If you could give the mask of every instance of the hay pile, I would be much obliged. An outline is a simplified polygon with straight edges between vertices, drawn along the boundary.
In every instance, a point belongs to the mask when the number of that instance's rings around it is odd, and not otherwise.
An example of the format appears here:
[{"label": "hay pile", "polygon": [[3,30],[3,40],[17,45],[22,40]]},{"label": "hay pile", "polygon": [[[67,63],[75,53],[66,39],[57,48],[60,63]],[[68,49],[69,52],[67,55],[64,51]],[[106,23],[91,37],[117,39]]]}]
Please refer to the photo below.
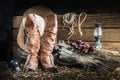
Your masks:
[{"label": "hay pile", "polygon": [[99,73],[96,70],[94,71],[84,69],[77,66],[70,66],[66,67],[68,66],[63,66],[57,65],[58,72],[54,73],[50,72],[46,72],[40,69],[42,68],[40,68],[35,72],[32,71],[24,72],[22,70],[19,72],[17,72],[8,67],[8,65],[6,64],[2,64],[4,65],[0,66],[0,80],[119,80],[120,78],[120,70],[118,67],[117,69],[113,71],[109,71],[104,73],[103,74],[101,70]]}]

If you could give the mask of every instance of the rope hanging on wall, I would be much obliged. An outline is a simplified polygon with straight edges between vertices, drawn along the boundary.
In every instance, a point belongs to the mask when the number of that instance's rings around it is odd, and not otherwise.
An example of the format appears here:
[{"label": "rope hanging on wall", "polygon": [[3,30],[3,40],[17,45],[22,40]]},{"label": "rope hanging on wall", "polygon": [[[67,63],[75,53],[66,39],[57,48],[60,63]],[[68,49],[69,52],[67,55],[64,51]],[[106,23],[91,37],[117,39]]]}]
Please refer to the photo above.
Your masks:
[{"label": "rope hanging on wall", "polygon": [[[78,30],[81,36],[82,36],[81,26],[82,24],[85,20],[87,16],[88,15],[84,12],[83,12],[79,14],[78,21],[77,20],[77,14],[75,13],[67,13],[63,15],[63,22],[64,26],[63,24],[63,30],[65,27],[69,29],[71,31],[67,34],[70,35],[67,39],[69,44],[69,40],[75,33],[74,29],[76,25],[77,26],[78,24]],[[81,20],[81,18],[82,18],[82,19]]]},{"label": "rope hanging on wall", "polygon": [[[79,14],[78,23],[78,29],[81,36],[82,36],[81,26],[87,17],[87,14],[84,12],[83,12]],[[83,19],[81,19],[82,17],[83,15]]]},{"label": "rope hanging on wall", "polygon": [[67,39],[69,43],[69,39],[73,36],[74,32],[74,28],[76,25],[76,17],[77,17],[76,13],[67,13],[63,15],[63,22],[64,26],[63,24],[63,29],[66,28],[68,28],[70,32],[67,34],[70,35]]}]

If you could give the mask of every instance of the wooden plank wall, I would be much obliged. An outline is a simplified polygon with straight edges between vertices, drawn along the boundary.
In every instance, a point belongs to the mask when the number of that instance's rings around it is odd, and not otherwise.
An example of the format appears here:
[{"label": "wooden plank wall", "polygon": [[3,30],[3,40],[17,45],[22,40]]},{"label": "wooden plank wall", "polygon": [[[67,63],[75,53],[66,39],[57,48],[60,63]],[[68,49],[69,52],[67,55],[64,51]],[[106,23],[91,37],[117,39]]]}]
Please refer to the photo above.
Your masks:
[{"label": "wooden plank wall", "polygon": [[[78,28],[76,25],[75,30],[76,34],[69,40],[73,41],[71,40],[76,40],[80,39],[84,41],[85,42],[89,42],[87,43],[93,44],[95,40],[93,35],[93,31],[96,23],[100,22],[101,23],[102,23],[103,36],[102,37],[103,48],[109,49],[112,50],[116,50],[120,52],[120,14],[116,14],[112,13],[110,14],[88,14],[88,15],[85,21],[82,25],[82,28],[83,36],[80,36],[78,33]],[[68,30],[64,30],[62,29],[63,27],[63,18],[62,20],[63,15],[58,15],[58,32],[57,37],[58,35],[58,40],[66,40],[68,36]],[[19,26],[22,18],[22,16],[14,16],[13,21],[13,43],[14,45],[12,46],[17,46],[16,40]]]}]

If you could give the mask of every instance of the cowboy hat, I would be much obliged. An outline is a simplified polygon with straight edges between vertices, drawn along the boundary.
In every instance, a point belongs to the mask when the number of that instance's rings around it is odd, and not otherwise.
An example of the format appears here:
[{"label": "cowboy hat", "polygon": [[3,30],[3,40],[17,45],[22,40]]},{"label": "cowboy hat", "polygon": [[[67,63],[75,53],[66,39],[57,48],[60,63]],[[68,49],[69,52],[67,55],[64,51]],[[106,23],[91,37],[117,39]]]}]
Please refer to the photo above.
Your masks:
[{"label": "cowboy hat", "polygon": [[[23,15],[23,17],[19,28],[17,38],[17,42],[20,48],[25,51],[27,52],[26,49],[27,51],[27,46],[25,45],[25,41],[24,37],[25,37],[24,29],[26,21],[26,17],[27,15],[32,13],[33,14],[37,14],[35,15],[40,16],[39,19],[40,17],[43,23],[47,22],[46,21],[47,14],[48,15],[52,13],[53,13],[50,9],[42,6],[36,6],[31,8],[28,9],[28,11],[27,9]],[[43,28],[45,26],[44,24]],[[43,18],[43,19],[42,20],[42,18]],[[40,22],[41,22],[41,21],[40,20]],[[40,29],[39,28],[39,30],[40,30]]]}]

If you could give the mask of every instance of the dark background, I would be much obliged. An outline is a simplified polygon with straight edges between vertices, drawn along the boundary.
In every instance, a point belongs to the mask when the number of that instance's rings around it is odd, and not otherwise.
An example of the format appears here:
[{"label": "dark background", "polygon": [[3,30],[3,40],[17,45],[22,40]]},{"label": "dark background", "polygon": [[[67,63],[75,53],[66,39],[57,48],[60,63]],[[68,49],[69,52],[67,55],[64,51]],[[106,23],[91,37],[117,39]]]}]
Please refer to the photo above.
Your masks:
[{"label": "dark background", "polygon": [[90,14],[95,13],[120,13],[120,9],[119,2],[116,0],[8,0],[10,1],[5,0],[0,2],[0,61],[2,60],[9,61],[12,57],[12,49],[11,51],[12,45],[11,46],[12,42],[12,17],[15,16],[19,15],[23,15],[24,11],[29,8],[33,6],[40,5],[48,7],[54,12],[58,14],[63,14],[69,12],[74,12],[79,13],[84,11],[85,12]]},{"label": "dark background", "polygon": [[19,10],[24,8],[25,9],[30,7],[28,6],[41,5],[46,6],[52,9],[55,13],[62,14],[68,12],[74,12],[78,13],[82,11],[84,11],[88,13],[101,13],[105,12],[103,13],[107,12],[105,13],[112,12],[120,12],[120,9],[118,0],[25,0],[23,1],[17,1],[16,0],[15,5],[17,9],[17,13],[16,11],[17,14],[18,12],[20,13],[22,12],[19,12]]}]

